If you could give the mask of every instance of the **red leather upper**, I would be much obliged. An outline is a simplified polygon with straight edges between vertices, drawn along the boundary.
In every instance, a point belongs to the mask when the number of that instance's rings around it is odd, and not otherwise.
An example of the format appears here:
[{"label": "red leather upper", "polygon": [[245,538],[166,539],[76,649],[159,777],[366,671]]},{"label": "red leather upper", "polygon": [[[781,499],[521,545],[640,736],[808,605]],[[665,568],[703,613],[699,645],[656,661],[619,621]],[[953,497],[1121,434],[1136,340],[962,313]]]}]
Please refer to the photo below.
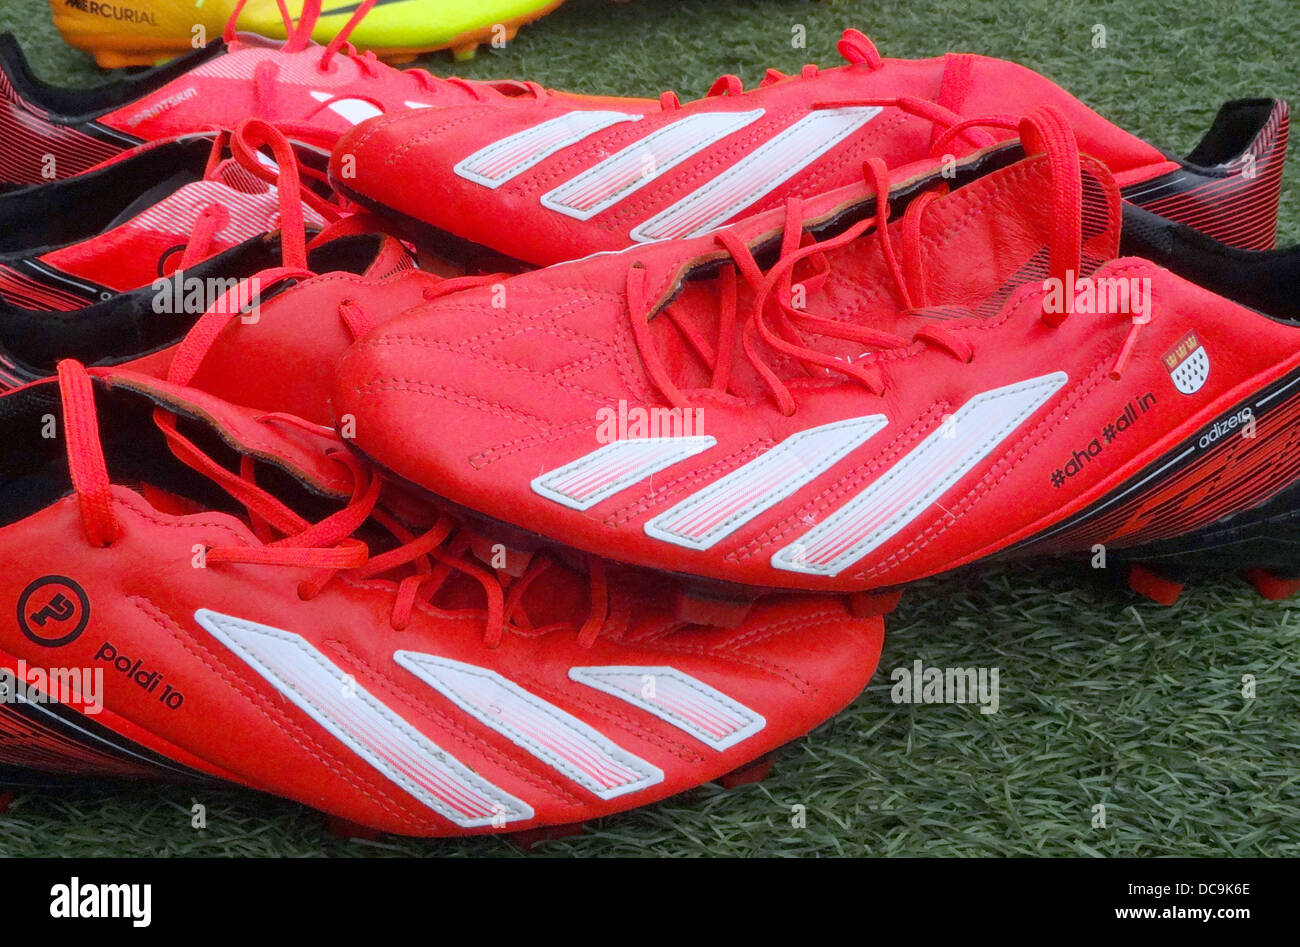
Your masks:
[{"label": "red leather upper", "polygon": [[[304,583],[319,583],[319,568],[212,561],[196,568],[198,553],[220,547],[261,549],[266,541],[243,517],[201,507],[180,483],[165,481],[112,485],[109,507],[119,531],[107,549],[88,543],[76,495],[0,527],[0,554],[9,565],[0,592],[12,614],[30,584],[51,575],[80,589],[88,621],[67,643],[39,642],[10,621],[0,632],[0,662],[9,667],[83,667],[103,671],[103,713],[95,720],[115,733],[192,769],[290,798],[380,830],[421,835],[467,834],[573,822],[640,805],[713,779],[804,733],[856,697],[875,667],[881,641],[880,619],[855,619],[834,599],[800,598],[760,603],[738,628],[724,630],[685,625],[664,608],[662,590],[642,577],[613,582],[594,641],[578,640],[591,608],[587,580],[559,564],[541,571],[509,610],[501,642],[490,641],[480,582],[454,570],[430,602],[418,601],[402,630],[393,627],[397,582],[343,570],[307,596]],[[508,732],[487,725],[396,662],[397,652],[411,652],[496,675],[635,757],[648,780],[638,791],[602,798],[572,779],[542,752],[529,752]],[[95,384],[119,413],[141,395],[192,419],[237,453],[257,460],[258,483],[279,483],[287,501],[293,492],[347,496],[353,488],[340,441],[196,391],[128,372],[100,370]],[[671,721],[573,679],[572,669],[641,667],[651,674],[686,675],[756,713],[747,736],[729,746],[711,747]],[[309,655],[307,669],[323,661],[350,682],[338,705],[317,694],[334,719],[348,720],[362,701],[384,720],[381,733],[360,724],[341,739],[300,706],[195,617],[201,611],[271,628]],[[406,791],[399,780],[356,752],[355,743],[383,747],[394,734],[414,732],[503,797],[524,803],[532,813],[466,824]],[[450,812],[473,806],[454,794],[446,797]],[[510,596],[510,576],[491,577]],[[169,690],[141,686],[153,676]],[[268,475],[273,466],[289,476],[288,482]]]},{"label": "red leather upper", "polygon": [[[359,122],[376,115],[416,108],[432,108],[490,99],[507,105],[517,97],[531,99],[534,91],[523,83],[439,79],[418,70],[404,71],[358,57],[334,55],[326,66],[321,65],[323,46],[312,44],[294,52],[257,35],[243,34],[221,54],[150,94],[98,118],[99,123],[147,141],[216,128],[230,128],[251,117],[293,126],[296,139],[327,148]],[[573,108],[594,107],[600,101],[558,93],[537,93]]]},{"label": "red leather upper", "polygon": [[[564,100],[503,105],[495,100],[377,118],[344,135],[334,153],[331,173],[337,185],[373,206],[387,209],[529,263],[548,264],[624,247],[635,240],[630,231],[678,201],[716,186],[719,175],[803,118],[836,108],[879,105],[882,111],[853,134],[731,216],[732,221],[780,206],[791,196],[808,197],[859,181],[864,160],[880,156],[891,168],[924,159],[946,124],[935,120],[936,109],[955,118],[1027,112],[1050,105],[1068,117],[1083,151],[1102,159],[1122,185],[1150,178],[1176,168],[1160,151],[1109,122],[1048,79],[1019,64],[979,56],[954,54],[930,59],[863,62],[776,80],[740,94],[718,94],[680,106],[646,112],[639,103],[606,106],[627,119],[584,136],[493,188],[459,174],[457,165],[487,147],[574,111]],[[548,208],[542,199],[565,182],[685,118],[717,113],[762,113],[748,124],[660,171],[655,150],[646,150],[647,168],[658,176],[587,220]],[[994,131],[963,136],[950,147],[958,156],[992,140],[1013,137],[1012,132]]]},{"label": "red leather upper", "polygon": [[[641,565],[761,586],[848,590],[895,585],[961,565],[1063,522],[1300,363],[1300,330],[1248,311],[1140,259],[1115,259],[1119,201],[1113,182],[1099,164],[1085,159],[1083,277],[1121,281],[1149,294],[1151,319],[1135,331],[1133,311],[1075,312],[1054,328],[1044,318],[1053,183],[1045,157],[1035,156],[990,173],[934,201],[923,211],[916,247],[892,226],[893,246],[918,257],[925,306],[902,309],[874,233],[825,254],[829,273],[800,268],[810,314],[910,337],[938,326],[948,347],[916,340],[895,348],[813,335],[815,349],[880,373],[881,396],[833,371],[809,370],[756,341],[761,360],[788,388],[798,409],[785,417],[738,346],[728,393],[710,389],[711,363],[699,351],[719,337],[726,287],[701,264],[729,260],[720,235],[656,244],[549,268],[430,303],[374,331],[351,350],[341,365],[335,409],[357,417],[357,446],[387,468],[439,495],[572,546]],[[868,417],[883,417],[886,426],[790,495],[706,549],[688,548],[650,535],[656,518],[804,430]],[[649,371],[632,322],[644,318],[651,347],[715,444],[576,510],[538,490],[533,481],[587,458],[608,442],[601,413],[669,407]],[[903,503],[904,526],[831,572],[809,573],[772,564],[862,501],[871,510]],[[942,425],[988,392],[1010,405],[1030,403],[1028,415],[989,408],[990,431],[956,429],[949,453]],[[1192,393],[1177,388],[1174,363],[1198,353],[1179,348],[1193,332],[1210,369]],[[862,187],[823,196],[803,208],[805,222],[873,196]],[[751,247],[780,232],[782,211],[736,227]],[[1238,443],[1234,449],[1288,463],[1294,450],[1282,439]],[[1194,529],[1205,517],[1191,502],[1164,521],[1177,532]],[[642,268],[649,314],[629,309],[628,281]],[[1035,406],[1016,387],[1050,375],[1052,391]],[[1112,531],[1074,534],[1073,549],[1118,538]],[[1102,437],[1132,406],[1143,409],[1111,439]],[[1226,491],[1209,466],[1201,472],[1204,492]],[[754,299],[742,289],[736,318],[744,321]],[[1070,462],[1097,439],[1096,456]],[[965,473],[958,460],[969,454],[978,461]],[[971,446],[987,433],[993,446]]]}]

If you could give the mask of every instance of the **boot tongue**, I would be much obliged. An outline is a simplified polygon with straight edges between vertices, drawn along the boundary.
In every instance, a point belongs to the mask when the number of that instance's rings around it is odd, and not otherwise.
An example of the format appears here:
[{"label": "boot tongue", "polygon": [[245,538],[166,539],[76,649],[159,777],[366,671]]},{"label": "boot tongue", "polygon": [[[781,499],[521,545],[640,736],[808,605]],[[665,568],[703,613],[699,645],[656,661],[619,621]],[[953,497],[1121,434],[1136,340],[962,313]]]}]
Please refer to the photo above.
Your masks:
[{"label": "boot tongue", "polygon": [[211,180],[217,181],[234,191],[251,195],[261,195],[266,193],[272,188],[268,184],[244,167],[235,158],[225,157],[213,168],[209,176]]},{"label": "boot tongue", "polygon": [[260,420],[266,412],[229,403],[198,389],[178,385],[130,370],[117,368],[91,368],[88,373],[110,387],[132,390],[155,402],[165,409],[183,416],[199,419],[214,429],[223,441],[238,451],[279,467],[317,493],[342,498],[350,494],[352,484],[337,462],[330,459],[329,452],[341,446],[333,432],[323,427],[318,432],[291,425],[268,425]]},{"label": "boot tongue", "polygon": [[[856,311],[872,326],[903,334],[937,318],[964,316],[993,317],[1013,291],[1027,282],[1041,282],[1049,276],[1053,196],[1052,171],[1046,156],[1036,155],[986,175],[938,199],[924,209],[920,227],[925,300],[913,313],[903,312],[876,237],[869,235],[844,251],[843,259],[833,261],[833,274],[827,288],[830,305],[844,306],[847,284],[863,299]],[[1082,155],[1082,258],[1078,277],[1088,276],[1100,265],[1118,255],[1121,220],[1120,193],[1108,170],[1094,159]],[[896,253],[903,253],[902,225],[896,221],[890,231]]]},{"label": "boot tongue", "polygon": [[399,241],[385,234],[379,234],[379,247],[374,257],[366,268],[364,275],[372,279],[383,279],[405,271],[417,269],[416,260]]},{"label": "boot tongue", "polygon": [[[1009,293],[1025,282],[1048,278],[1052,222],[1053,186],[1048,160],[1040,154],[977,181],[955,193],[943,202],[951,206],[932,205],[939,214],[922,228],[930,241],[925,252],[926,273],[933,287],[927,298],[941,305],[962,305],[985,317],[993,315]],[[1083,182],[1081,263],[1078,277],[1090,275],[1099,265],[1118,256],[1121,221],[1120,194],[1107,168],[1087,158],[1081,162]]]},{"label": "boot tongue", "polygon": [[[925,284],[925,305],[905,312],[874,230],[826,256],[831,270],[819,289],[807,292],[806,312],[822,319],[850,322],[907,337],[938,319],[994,317],[1014,290],[1029,282],[1041,284],[1050,274],[1053,195],[1052,168],[1046,155],[1034,155],[990,172],[933,201],[922,212],[920,226],[921,270]],[[1121,224],[1121,202],[1118,188],[1108,170],[1097,160],[1082,155],[1082,250],[1079,279],[1118,255]],[[665,367],[682,388],[708,385],[708,373],[662,312],[651,323]],[[718,285],[715,279],[685,284],[672,305],[711,343],[715,341]],[[862,355],[861,343],[818,336],[808,342],[824,354],[852,360]],[[745,390],[760,390],[760,383],[738,350],[732,375]],[[775,357],[769,364],[783,379],[806,376],[802,368]],[[905,254],[902,222],[896,219],[889,227],[895,255]],[[742,322],[754,298],[742,279],[737,318]],[[804,262],[795,271],[796,282],[809,277],[811,265]]]}]

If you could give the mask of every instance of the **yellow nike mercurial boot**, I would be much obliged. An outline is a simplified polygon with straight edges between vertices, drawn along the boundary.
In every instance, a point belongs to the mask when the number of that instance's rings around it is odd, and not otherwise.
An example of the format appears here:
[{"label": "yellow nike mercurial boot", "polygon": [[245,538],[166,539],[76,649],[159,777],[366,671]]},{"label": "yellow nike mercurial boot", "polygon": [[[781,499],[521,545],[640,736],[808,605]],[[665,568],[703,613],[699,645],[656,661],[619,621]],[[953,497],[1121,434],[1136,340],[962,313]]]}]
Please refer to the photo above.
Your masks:
[{"label": "yellow nike mercurial boot", "polygon": [[349,41],[389,62],[401,64],[433,50],[450,49],[457,58],[470,58],[481,44],[503,45],[514,37],[519,27],[557,8],[564,0],[286,0],[284,11],[276,0],[119,0],[50,0],[55,24],[67,43],[92,54],[101,67],[149,66],[202,46],[219,35],[231,15],[238,15],[238,29],[284,40],[288,32],[284,13],[295,19],[316,14],[313,38],[326,43],[350,26]]}]

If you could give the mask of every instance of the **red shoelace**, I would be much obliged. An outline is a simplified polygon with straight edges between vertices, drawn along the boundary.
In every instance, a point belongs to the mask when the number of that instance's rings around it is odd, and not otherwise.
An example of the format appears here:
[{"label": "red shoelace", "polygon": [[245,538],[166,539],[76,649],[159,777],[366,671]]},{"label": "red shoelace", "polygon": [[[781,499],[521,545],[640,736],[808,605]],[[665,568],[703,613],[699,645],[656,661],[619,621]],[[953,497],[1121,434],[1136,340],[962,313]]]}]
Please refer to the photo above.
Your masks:
[{"label": "red shoelace", "polygon": [[[363,460],[342,446],[327,449],[326,455],[348,471],[352,484],[352,498],[335,513],[312,524],[256,483],[254,459],[244,454],[237,474],[217,463],[178,430],[177,415],[157,407],[153,418],[175,458],[219,486],[245,509],[254,541],[246,545],[212,546],[203,550],[206,567],[233,563],[312,570],[311,576],[298,585],[298,596],[306,601],[318,595],[329,583],[342,575],[356,580],[384,579],[395,583],[396,594],[390,620],[394,629],[406,629],[419,602],[430,603],[453,572],[467,576],[481,585],[487,604],[482,611],[485,645],[497,648],[510,625],[538,632],[524,612],[522,599],[529,586],[556,564],[542,556],[535,556],[518,579],[492,571],[467,557],[475,537],[444,514],[424,533],[413,533],[380,505],[385,480]],[[93,384],[83,365],[66,359],[58,364],[67,459],[86,539],[97,547],[110,547],[121,534],[99,431]],[[577,635],[580,646],[592,647],[607,620],[608,592],[603,565],[594,559],[589,564],[589,612]],[[374,556],[356,534],[374,522],[389,532],[398,545]],[[256,419],[262,424],[295,427],[318,435],[325,430],[288,414],[267,413]],[[394,579],[393,573],[405,570],[410,574]]]},{"label": "red shoelace", "polygon": [[[361,53],[347,40],[352,32],[379,0],[363,0],[356,8],[349,20],[323,48],[317,67],[323,73],[331,72],[333,59],[340,55],[354,63],[363,77],[372,79],[399,76],[411,83],[414,92],[434,94],[454,88],[467,101],[488,101],[493,95],[530,96],[541,102],[546,98],[546,90],[537,83],[508,80],[475,82],[458,77],[439,78],[419,68],[399,70],[382,62],[371,52]],[[305,0],[298,22],[294,23],[284,0],[277,1],[287,38],[281,49],[288,54],[302,52],[313,44],[312,36],[321,14],[321,0]],[[274,101],[279,66],[270,61],[259,64],[254,73],[254,93],[258,114],[274,116],[269,107]],[[229,45],[237,41],[237,21],[248,0],[237,0],[223,32],[223,39]],[[329,108],[329,102],[322,102],[316,112]],[[373,100],[372,105],[379,109],[381,103]],[[282,122],[280,127],[290,128]]]},{"label": "red shoelace", "polygon": [[[287,266],[306,267],[306,235],[305,203],[330,225],[340,221],[344,211],[309,188],[302,187],[300,163],[291,143],[277,128],[260,120],[246,120],[233,132],[223,130],[216,132],[205,172],[205,180],[222,180],[221,169],[227,149],[240,167],[266,184],[277,197],[282,235],[282,250]],[[214,201],[201,211],[178,264],[178,269],[185,269],[208,258],[211,254],[216,236],[230,221],[230,213],[223,204]],[[260,152],[263,147],[270,148],[274,161]],[[328,232],[337,236],[336,229],[331,227]]]},{"label": "red shoelace", "polygon": [[[340,216],[341,210],[301,185],[299,161],[288,138],[274,125],[257,119],[245,121],[230,136],[230,150],[241,166],[277,189],[281,208],[281,265],[261,271],[225,293],[199,318],[178,347],[169,370],[168,381],[187,386],[195,376],[205,356],[227,324],[249,304],[284,282],[313,278],[317,274],[308,266],[308,252],[316,247],[349,234],[385,233],[385,224],[368,212]],[[373,321],[353,300],[343,300],[338,313],[354,340],[373,328]],[[330,223],[308,241],[303,208],[304,202]],[[201,260],[206,254],[188,249],[180,267],[184,268],[190,259]],[[427,273],[431,285],[437,285],[440,278]],[[266,157],[259,149],[269,148],[275,160]]]},{"label": "red shoelace", "polygon": [[[884,390],[884,379],[878,365],[852,363],[809,345],[808,335],[851,341],[873,349],[900,349],[919,343],[931,344],[967,364],[975,356],[970,341],[941,326],[928,326],[909,338],[865,325],[816,317],[793,305],[794,269],[804,259],[813,262],[815,274],[800,282],[808,296],[816,292],[830,273],[826,255],[871,231],[885,261],[900,311],[929,307],[920,249],[922,217],[926,208],[948,190],[943,182],[913,198],[898,223],[899,248],[890,233],[889,173],[881,159],[871,159],[863,170],[876,195],[874,214],[820,243],[802,229],[803,201],[792,199],[785,205],[785,223],[777,262],[765,273],[744,241],[731,229],[716,231],[713,240],[730,258],[718,276],[719,313],[716,340],[708,340],[669,304],[658,315],[667,317],[704,364],[712,367],[711,390],[728,393],[738,332],[743,355],[784,415],[791,416],[798,407],[788,385],[770,366],[758,343],[803,365],[811,374],[834,372],[851,379],[879,396]],[[1080,160],[1072,129],[1059,113],[1046,107],[1017,122],[1003,117],[955,122],[935,140],[934,153],[939,154],[957,136],[978,125],[1018,128],[1027,155],[1044,154],[1050,171],[1052,195],[1048,274],[1064,283],[1081,268],[1083,190]],[[645,266],[633,261],[626,277],[626,295],[631,327],[641,357],[654,388],[675,408],[689,407],[689,399],[671,377],[650,334],[650,304]],[[1134,316],[1132,328],[1111,374],[1117,378],[1146,319]],[[755,302],[742,320],[738,313],[738,292],[741,279],[750,287]],[[1071,312],[1069,293],[1063,311],[1042,313],[1045,324],[1058,327]]]},{"label": "red shoelace", "polygon": [[[963,121],[957,110],[965,100],[970,88],[973,57],[968,54],[948,54],[945,58],[945,65],[938,95],[934,101],[913,96],[871,97],[819,101],[812,104],[813,110],[868,106],[894,107],[933,122],[932,145],[942,131]],[[850,66],[861,66],[870,72],[886,67],[884,61],[869,38],[857,30],[851,29],[845,31],[836,48]],[[717,79],[706,93],[706,97],[743,95],[745,91],[742,79],[734,74],[724,74]],[[994,143],[994,137],[978,128],[966,126],[961,135],[972,148],[984,148]],[[681,107],[680,98],[671,90],[661,94],[659,101],[662,111],[672,111]],[[768,69],[758,87],[763,89],[791,77],[777,69]],[[801,78],[811,80],[818,76],[822,70],[815,64],[807,64],[800,71]]]},{"label": "red shoelace", "polygon": [[[485,596],[485,642],[496,648],[510,622],[531,629],[522,601],[525,590],[555,563],[545,556],[534,556],[519,580],[484,568],[465,557],[474,536],[445,515],[423,534],[413,534],[379,505],[383,482],[368,465],[341,447],[329,455],[350,470],[355,493],[346,507],[320,523],[311,525],[253,482],[253,462],[245,457],[238,477],[211,460],[177,430],[175,416],[159,408],[154,418],[176,457],[220,485],[245,508],[252,531],[264,544],[259,547],[217,547],[205,551],[207,563],[238,562],[315,569],[317,573],[298,588],[304,599],[316,595],[333,577],[345,573],[358,580],[380,577],[408,566],[415,571],[397,581],[397,594],[391,618],[394,628],[405,628],[418,601],[431,601],[454,571],[470,576],[482,586]],[[281,265],[253,276],[259,296],[281,283],[316,276],[307,266],[307,252],[314,246],[350,233],[383,232],[379,221],[363,213],[340,219],[337,209],[301,186],[298,160],[289,141],[278,128],[260,120],[248,120],[228,136],[230,151],[241,166],[278,189],[282,208]],[[89,377],[78,363],[59,364],[70,467],[88,539],[96,545],[110,545],[117,532]],[[208,309],[178,346],[167,379],[182,386],[191,383],[221,331],[251,298],[247,286],[232,287]],[[591,610],[579,633],[579,643],[590,648],[605,623],[608,597],[602,563],[589,561]],[[352,536],[368,519],[382,525],[400,545],[373,557],[364,543]],[[358,303],[344,299],[338,313],[355,339],[374,325]],[[441,280],[429,273],[428,299],[499,276]],[[306,233],[303,200],[333,222],[309,242]],[[291,425],[319,433],[321,428],[289,415],[269,413],[258,418],[262,423]],[[218,162],[223,142],[216,142],[210,166]],[[274,161],[260,152],[270,148]]]}]

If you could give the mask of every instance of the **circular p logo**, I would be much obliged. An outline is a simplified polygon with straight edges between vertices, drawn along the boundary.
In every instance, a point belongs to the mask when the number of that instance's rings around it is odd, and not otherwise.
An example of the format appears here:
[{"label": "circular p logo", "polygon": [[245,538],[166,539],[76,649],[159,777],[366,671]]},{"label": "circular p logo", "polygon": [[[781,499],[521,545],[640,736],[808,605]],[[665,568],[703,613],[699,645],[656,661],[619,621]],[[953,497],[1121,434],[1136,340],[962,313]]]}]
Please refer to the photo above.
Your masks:
[{"label": "circular p logo", "polygon": [[47,647],[60,647],[73,641],[84,631],[89,619],[89,604],[84,590],[74,581],[63,576],[51,575],[36,580],[27,586],[20,597],[17,608],[17,617],[20,628],[26,637],[37,644]]}]

